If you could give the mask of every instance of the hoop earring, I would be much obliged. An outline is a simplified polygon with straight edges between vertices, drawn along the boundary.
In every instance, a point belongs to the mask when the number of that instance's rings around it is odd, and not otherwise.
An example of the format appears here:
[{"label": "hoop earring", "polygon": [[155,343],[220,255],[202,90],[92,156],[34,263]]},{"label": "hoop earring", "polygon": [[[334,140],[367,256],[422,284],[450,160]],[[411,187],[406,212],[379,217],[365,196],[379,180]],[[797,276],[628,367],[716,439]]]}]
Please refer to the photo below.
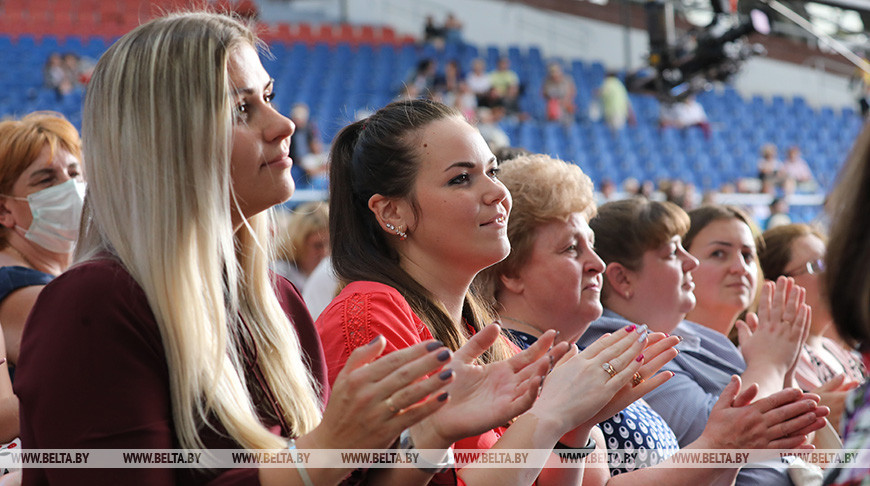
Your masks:
[{"label": "hoop earring", "polygon": [[385,223],[385,226],[390,230],[396,233],[396,234],[399,238],[400,241],[403,241],[407,239],[407,233],[398,228],[390,223]]}]

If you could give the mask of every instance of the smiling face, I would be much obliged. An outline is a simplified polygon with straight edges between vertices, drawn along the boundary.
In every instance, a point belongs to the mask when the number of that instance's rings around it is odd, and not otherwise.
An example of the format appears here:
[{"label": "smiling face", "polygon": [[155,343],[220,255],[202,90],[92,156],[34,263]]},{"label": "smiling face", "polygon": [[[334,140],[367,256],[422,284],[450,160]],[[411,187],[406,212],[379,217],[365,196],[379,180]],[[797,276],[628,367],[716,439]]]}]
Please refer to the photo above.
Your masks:
[{"label": "smiling face", "polygon": [[535,237],[527,262],[518,272],[516,280],[529,312],[536,316],[536,322],[546,326],[541,331],[551,328],[558,330],[570,342],[576,341],[592,321],[601,316],[602,310],[600,296],[604,263],[594,251],[594,234],[590,228],[585,213],[574,212],[565,220],[555,220],[542,224],[535,229]]},{"label": "smiling face", "polygon": [[717,330],[728,329],[738,314],[749,307],[755,296],[758,276],[758,268],[756,248],[753,235],[749,227],[737,218],[727,218],[713,221],[697,233],[689,249],[690,253],[698,259],[700,265],[693,272],[697,302],[696,309],[689,317],[690,320],[713,327],[717,323],[727,322],[727,326],[716,326]]},{"label": "smiling face", "polygon": [[290,138],[295,129],[293,122],[276,111],[271,103],[273,96],[271,79],[264,69],[254,48],[246,44],[233,51],[229,58],[228,71],[232,92],[232,102],[235,108],[235,116],[232,135],[231,172],[233,190],[238,201],[241,215],[233,211],[233,226],[238,226],[243,220],[291,198],[295,187],[291,174],[292,161],[289,157]]},{"label": "smiling face", "polygon": [[435,271],[444,267],[459,268],[463,274],[470,272],[469,279],[479,271],[505,258],[511,249],[506,232],[511,203],[510,194],[497,177],[498,170],[497,161],[478,131],[461,118],[449,117],[432,122],[422,128],[414,136],[413,143],[419,156],[419,167],[410,196],[399,202],[401,216],[409,236],[398,247],[403,256],[425,269]]},{"label": "smiling face", "polygon": [[636,271],[628,271],[630,277],[632,296],[629,303],[636,310],[633,314],[644,315],[642,323],[646,323],[654,331],[670,333],[676,327],[686,314],[694,308],[696,301],[693,290],[695,286],[691,272],[698,267],[698,261],[682,247],[681,237],[678,235],[671,238],[659,247],[648,250],[642,256],[640,269]]}]

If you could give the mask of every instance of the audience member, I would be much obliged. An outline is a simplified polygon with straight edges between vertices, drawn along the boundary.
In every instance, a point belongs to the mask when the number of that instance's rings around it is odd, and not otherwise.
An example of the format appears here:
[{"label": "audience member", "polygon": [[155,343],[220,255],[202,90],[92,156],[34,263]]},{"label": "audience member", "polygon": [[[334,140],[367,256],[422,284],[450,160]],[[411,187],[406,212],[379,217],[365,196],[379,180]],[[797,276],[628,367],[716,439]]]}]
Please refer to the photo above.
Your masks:
[{"label": "audience member", "polygon": [[543,96],[546,102],[546,115],[548,120],[553,121],[562,121],[567,123],[573,121],[576,109],[574,99],[576,95],[576,88],[572,79],[564,74],[561,65],[554,62],[549,65],[548,72],[543,84],[542,91]]},{"label": "audience member", "polygon": [[598,91],[598,98],[601,105],[602,114],[605,122],[610,129],[614,131],[619,131],[629,122],[633,124],[635,120],[634,114],[626,88],[615,72],[608,72],[601,86]]},{"label": "audience member", "polygon": [[68,72],[65,68],[63,58],[59,52],[54,52],[49,55],[43,68],[43,74],[45,85],[54,90],[61,97],[70,93],[75,88],[75,82],[69,76]]},{"label": "audience member", "polygon": [[295,123],[295,130],[291,140],[290,151],[290,157],[304,172],[305,179],[308,184],[319,189],[325,189],[328,183],[328,176],[327,155],[324,151],[319,131],[315,123],[310,120],[310,109],[305,103],[295,103],[291,109],[290,119]]},{"label": "audience member", "polygon": [[[777,149],[775,145],[770,143],[762,145],[760,152],[760,157],[757,164],[758,170],[758,177],[763,183],[768,182],[775,182],[779,180],[780,174],[779,174],[782,164],[777,157]],[[762,190],[762,192],[768,192],[763,190]]]},{"label": "audience member", "polygon": [[8,120],[0,123],[0,242],[0,316],[6,343],[4,356],[10,365],[17,364],[19,357],[19,346],[26,319],[45,284],[67,269],[72,262],[72,254],[79,228],[84,191],[83,172],[81,165],[81,142],[76,128],[57,112],[34,112],[18,120]]},{"label": "audience member", "polygon": [[[603,295],[605,315],[590,328],[600,333],[625,322],[646,323],[650,328],[666,332],[670,329],[684,339],[678,347],[680,354],[664,368],[676,373],[675,377],[645,396],[645,400],[669,423],[682,447],[699,438],[705,428],[714,403],[735,375],[741,375],[745,383],[758,385],[757,397],[767,397],[784,389],[784,378],[780,375],[778,385],[760,381],[758,377],[766,377],[773,366],[768,358],[778,366],[781,361],[795,361],[788,353],[801,333],[792,331],[804,323],[806,314],[796,313],[798,292],[790,289],[783,280],[773,292],[769,286],[765,292],[784,302],[786,294],[792,299],[786,313],[784,303],[776,307],[764,305],[762,331],[755,334],[744,344],[750,351],[746,360],[725,335],[706,326],[683,320],[687,313],[690,317],[701,297],[697,288],[698,260],[683,249],[681,234],[691,229],[682,210],[670,203],[648,202],[641,199],[614,202],[601,207],[598,217],[589,222],[596,235],[596,247],[607,265]],[[767,468],[742,469],[737,480],[737,484],[791,484],[780,465],[779,470]],[[823,427],[827,409],[820,407],[813,419],[814,428]],[[813,397],[813,408],[819,397]]]},{"label": "audience member", "polygon": [[[170,15],[147,22],[121,38],[101,57],[87,92],[82,141],[89,180],[82,235],[76,246],[77,265],[52,281],[42,291],[24,333],[15,388],[21,400],[21,444],[28,449],[273,449],[300,448],[387,448],[403,430],[444,405],[442,388],[454,379],[435,376],[410,385],[442,367],[446,350],[431,340],[369,365],[385,348],[382,336],[351,354],[347,368],[327,388],[322,347],[300,296],[285,279],[269,276],[269,208],[288,199],[294,190],[287,153],[294,125],[272,107],[272,81],[259,61],[253,32],[229,16],[196,12]],[[228,484],[337,484],[350,472],[349,468],[303,469],[119,468],[25,468],[23,484]],[[407,381],[387,379],[392,373],[407,374]]]},{"label": "audience member", "polygon": [[18,401],[12,392],[11,371],[19,361],[21,337],[28,316],[44,286],[69,267],[80,221],[83,192],[80,137],[75,127],[59,114],[51,112],[34,112],[19,119],[0,122],[0,232],[0,322],[2,326],[0,353],[0,443],[9,442],[19,435]]},{"label": "audience member", "polygon": [[[532,362],[547,365],[546,349],[553,344],[556,332],[544,333],[535,345],[520,353],[500,334],[474,293],[468,289],[478,271],[505,258],[510,250],[506,229],[511,203],[509,193],[498,180],[498,163],[480,135],[453,109],[430,101],[421,100],[389,104],[367,119],[344,128],[333,142],[330,181],[330,228],[333,264],[340,279],[349,283],[319,317],[317,324],[327,354],[330,379],[347,365],[348,352],[376,333],[388,335],[389,349],[400,349],[433,336],[454,350],[471,336],[490,335],[487,346],[474,353],[456,351],[479,372],[473,400],[456,396],[412,433],[414,443],[423,448],[445,450],[455,442],[458,448],[552,449],[559,442],[573,448],[590,448],[589,433],[601,409],[623,402],[624,394],[615,395],[643,365],[637,358],[646,342],[633,331],[610,335],[579,354],[573,345],[562,341],[550,351],[562,355],[545,381],[529,372],[520,384],[510,378],[514,370]],[[538,457],[523,469],[465,467],[436,476],[436,480],[469,484],[577,484],[584,468],[545,468]],[[428,481],[435,469],[425,471],[409,469],[372,470],[372,474],[390,475],[399,484],[417,484]],[[456,430],[463,424],[480,427],[472,438]],[[517,402],[506,415],[503,399]],[[653,348],[647,348],[647,359],[655,362]],[[589,391],[582,398],[574,394],[576,388]],[[448,421],[445,415],[451,413],[463,420]],[[484,356],[476,358],[491,343],[495,344]],[[533,405],[523,397],[539,395]],[[387,479],[382,477],[372,483],[381,484]]]},{"label": "audience member", "polygon": [[804,192],[812,192],[817,191],[818,187],[808,163],[802,158],[800,148],[796,146],[792,146],[788,148],[786,157],[782,162],[780,168],[780,174],[784,184],[788,182],[794,183],[797,189]]},{"label": "audience member", "polygon": [[484,59],[480,58],[476,58],[472,63],[472,70],[466,75],[466,81],[469,87],[478,99],[478,101],[485,97],[490,90],[492,86],[489,73],[486,72],[486,63]]},{"label": "audience member", "polygon": [[505,131],[497,124],[492,111],[488,108],[479,108],[477,112],[477,128],[489,147],[491,151],[495,152],[501,148],[511,146],[511,142],[509,137]]},{"label": "audience member", "polygon": [[[870,225],[861,223],[870,211],[870,193],[866,190],[870,185],[870,126],[865,124],[839,177],[839,182],[832,194],[829,207],[832,220],[831,236],[825,256],[826,268],[824,275],[824,285],[834,324],[845,339],[859,350],[866,366],[870,361],[870,263],[868,244],[870,240]],[[843,486],[865,483],[870,473],[870,462],[863,453],[870,448],[870,381],[866,381],[853,390],[847,399],[844,413],[840,421],[845,451],[858,453],[860,463],[829,469],[824,485]]]},{"label": "audience member", "polygon": [[444,27],[435,24],[434,16],[430,14],[425,17],[424,30],[423,36],[424,42],[432,44],[439,48],[443,47],[445,40],[446,33]]},{"label": "audience member", "polygon": [[[591,182],[577,166],[541,155],[527,155],[511,161],[503,166],[500,177],[512,194],[513,206],[508,227],[511,251],[508,258],[483,271],[476,280],[482,294],[493,302],[501,323],[508,329],[518,346],[527,347],[550,328],[560,331],[559,339],[575,342],[602,312],[600,299],[604,264],[593,249],[595,237],[586,220],[595,213]],[[738,467],[688,470],[674,468],[665,460],[680,447],[668,424],[640,398],[620,411],[610,409],[600,415],[602,421],[592,432],[599,450],[617,454],[628,450],[638,454],[635,463],[599,467],[587,466],[583,484],[632,484],[664,481],[668,484],[729,483],[737,473]],[[770,439],[778,435],[773,431],[761,429],[734,434],[733,423],[761,418],[764,408],[734,405],[740,382],[735,380],[716,404],[703,434],[690,448],[751,448],[783,445]],[[654,360],[647,360],[648,350],[643,351],[645,365],[633,376],[631,392],[636,396],[671,378],[672,372],[653,374],[645,367],[671,360],[677,353],[670,349]],[[648,336],[654,345],[670,347],[679,340],[656,331]],[[647,335],[647,327],[620,323],[611,332],[619,333],[625,327]],[[790,438],[791,445],[798,446],[803,438]],[[780,395],[799,396],[793,390]],[[683,213],[684,229],[688,227],[687,217]],[[660,308],[671,303],[658,301]],[[646,468],[662,462],[662,467]],[[691,261],[683,249],[684,259]],[[607,461],[594,462],[604,466]]]},{"label": "audience member", "polygon": [[787,201],[785,197],[775,197],[769,205],[769,215],[764,221],[764,229],[767,230],[780,226],[791,224],[791,218],[789,214],[790,209]]},{"label": "audience member", "polygon": [[672,127],[683,129],[697,126],[701,129],[705,136],[710,139],[711,133],[711,127],[704,109],[694,96],[688,96],[684,100],[662,105],[660,115],[660,123],[663,128]]},{"label": "audience member", "polygon": [[[512,115],[520,113],[518,102],[520,92],[520,82],[518,74],[510,68],[510,61],[507,57],[503,57],[498,60],[497,68],[489,74],[491,89],[487,96],[487,103],[480,103],[506,115]],[[500,119],[501,115],[496,117]]]},{"label": "audience member", "polygon": [[273,265],[275,272],[286,278],[300,290],[304,290],[308,278],[322,259],[329,255],[328,209],[325,202],[313,201],[298,206],[289,214],[277,219],[276,237],[276,258]]},{"label": "audience member", "polygon": [[[806,289],[806,301],[812,310],[809,334],[801,352],[795,372],[796,383],[801,389],[819,392],[822,397],[822,404],[830,406],[833,412],[829,418],[835,429],[839,431],[839,420],[842,413],[845,390],[853,388],[865,380],[867,375],[858,353],[847,349],[831,339],[824,337],[824,333],[833,323],[828,305],[824,298],[820,279],[824,268],[825,238],[821,233],[804,224],[787,224],[763,232],[765,245],[759,253],[759,260],[766,279],[774,280],[781,276],[793,277],[796,284]],[[821,386],[829,383],[830,390],[816,390]],[[825,392],[838,395],[826,399]]]},{"label": "audience member", "polygon": [[463,24],[453,12],[447,13],[443,29],[444,29],[445,43],[450,44],[458,45],[462,43],[462,32]]}]

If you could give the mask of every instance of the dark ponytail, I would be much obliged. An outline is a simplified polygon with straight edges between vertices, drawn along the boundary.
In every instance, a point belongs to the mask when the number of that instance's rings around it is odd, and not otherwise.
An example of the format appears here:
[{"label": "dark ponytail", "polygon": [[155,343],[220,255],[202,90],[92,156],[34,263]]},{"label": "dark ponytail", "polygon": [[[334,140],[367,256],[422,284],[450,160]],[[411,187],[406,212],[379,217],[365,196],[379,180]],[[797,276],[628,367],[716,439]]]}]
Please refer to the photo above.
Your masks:
[{"label": "dark ponytail", "polygon": [[[412,190],[420,161],[413,142],[420,129],[433,122],[452,117],[462,117],[458,111],[441,103],[419,99],[393,102],[367,118],[347,126],[335,137],[330,154],[330,235],[333,266],[340,280],[345,283],[360,280],[376,281],[394,287],[405,297],[412,309],[427,325],[435,338],[456,351],[467,339],[466,333],[452,322],[443,306],[432,297],[431,293],[406,273],[399,265],[399,255],[391,245],[368,205],[369,200],[375,193],[387,197],[408,198],[415,209]],[[475,297],[468,293],[462,315],[473,329],[479,329],[490,320]],[[483,357],[485,361],[507,357],[511,351],[500,341]]]}]

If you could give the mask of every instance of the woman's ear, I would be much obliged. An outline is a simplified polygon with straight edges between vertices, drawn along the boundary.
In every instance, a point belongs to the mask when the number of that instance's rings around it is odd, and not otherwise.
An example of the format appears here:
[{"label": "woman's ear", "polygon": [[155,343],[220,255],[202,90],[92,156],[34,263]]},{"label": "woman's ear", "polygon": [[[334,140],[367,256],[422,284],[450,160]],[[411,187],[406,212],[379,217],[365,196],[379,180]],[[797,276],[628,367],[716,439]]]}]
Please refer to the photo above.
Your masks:
[{"label": "woman's ear", "polygon": [[618,295],[626,299],[630,299],[632,295],[632,283],[631,272],[621,264],[617,262],[612,262],[605,267],[604,277],[609,285],[614,291]]},{"label": "woman's ear", "polygon": [[10,198],[4,196],[0,196],[0,225],[1,225],[7,228],[14,228],[16,223],[12,214],[9,208],[9,205],[11,202]]},{"label": "woman's ear", "polygon": [[499,280],[505,292],[506,291],[515,294],[522,294],[524,290],[524,284],[523,279],[519,276],[511,276],[504,274],[499,275]]},{"label": "woman's ear", "polygon": [[387,233],[406,237],[411,221],[407,221],[413,214],[410,207],[404,199],[400,198],[387,197],[379,194],[375,194],[368,200],[368,206],[374,215],[380,227]]}]

